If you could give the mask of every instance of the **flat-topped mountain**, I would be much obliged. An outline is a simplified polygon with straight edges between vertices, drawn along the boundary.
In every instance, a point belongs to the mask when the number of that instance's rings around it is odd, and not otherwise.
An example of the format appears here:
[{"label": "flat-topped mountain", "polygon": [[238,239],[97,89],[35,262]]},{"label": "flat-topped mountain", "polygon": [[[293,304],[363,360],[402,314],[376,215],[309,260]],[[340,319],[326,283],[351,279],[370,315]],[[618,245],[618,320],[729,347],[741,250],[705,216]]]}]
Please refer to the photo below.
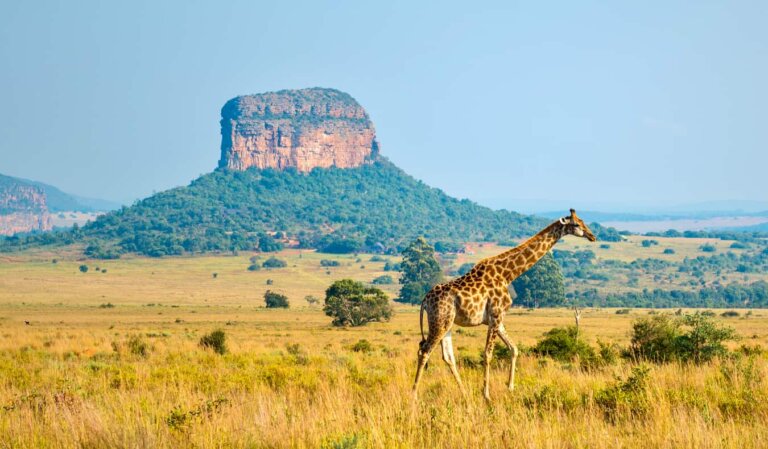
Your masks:
[{"label": "flat-topped mountain", "polygon": [[336,252],[370,251],[394,253],[420,235],[434,242],[500,241],[531,235],[545,224],[545,220],[508,211],[495,211],[467,200],[458,200],[409,176],[380,154],[373,125],[364,109],[348,94],[336,90],[314,88],[243,96],[228,101],[222,109],[222,141],[219,168],[194,180],[187,186],[160,192],[133,205],[101,216],[85,226],[67,233],[48,234],[8,243],[16,247],[46,243],[82,243],[87,256],[105,258],[117,257],[124,252],[155,256],[238,250],[270,251],[285,245]]},{"label": "flat-topped mountain", "polygon": [[374,126],[365,110],[349,95],[334,89],[311,88],[296,90],[289,90],[237,97],[228,101],[222,109],[221,130],[222,137],[220,167],[243,171],[251,167],[283,169],[291,167],[305,173],[317,167],[353,168],[374,160],[378,152]]}]

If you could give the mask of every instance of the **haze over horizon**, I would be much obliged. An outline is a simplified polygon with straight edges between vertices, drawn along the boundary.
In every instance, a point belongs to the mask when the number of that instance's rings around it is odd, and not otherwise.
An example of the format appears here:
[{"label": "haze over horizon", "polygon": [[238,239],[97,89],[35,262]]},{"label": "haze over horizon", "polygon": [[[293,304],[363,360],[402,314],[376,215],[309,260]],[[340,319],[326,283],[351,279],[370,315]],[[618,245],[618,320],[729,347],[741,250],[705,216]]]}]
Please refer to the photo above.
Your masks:
[{"label": "haze over horizon", "polygon": [[424,4],[390,3],[375,6],[352,3],[239,3],[194,5],[144,2],[121,4],[43,2],[7,5],[0,21],[0,173],[47,183],[74,194],[127,202],[182,184],[216,168],[220,148],[219,113],[224,102],[237,95],[315,86],[332,87],[352,94],[368,112],[376,126],[382,154],[415,177],[454,196],[471,199],[485,205],[535,213],[565,207],[637,212],[709,203],[746,209],[765,205],[768,129],[761,123],[768,98],[767,32],[762,24],[768,5],[760,3],[604,5],[596,3],[533,5],[481,4],[468,11],[462,4]]}]

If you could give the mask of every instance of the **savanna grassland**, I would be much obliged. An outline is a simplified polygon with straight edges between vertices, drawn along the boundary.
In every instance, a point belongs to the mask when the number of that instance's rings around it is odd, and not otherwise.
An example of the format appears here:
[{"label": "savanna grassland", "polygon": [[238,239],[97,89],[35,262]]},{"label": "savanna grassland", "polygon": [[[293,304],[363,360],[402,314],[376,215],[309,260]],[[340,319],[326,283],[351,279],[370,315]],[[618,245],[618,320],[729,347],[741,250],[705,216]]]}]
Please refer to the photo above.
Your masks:
[{"label": "savanna grassland", "polygon": [[[419,336],[417,307],[396,305],[393,321],[356,328],[334,328],[320,306],[305,302],[307,294],[320,298],[331,281],[345,277],[368,282],[382,275],[398,276],[383,266],[398,259],[361,254],[338,256],[288,249],[276,255],[287,262],[286,268],[248,270],[251,254],[151,259],[77,260],[77,251],[35,252],[0,255],[0,447],[404,447],[587,447],[591,448],[644,447],[768,447],[768,358],[760,350],[739,351],[739,347],[768,347],[768,312],[739,310],[739,317],[716,317],[717,323],[733,327],[741,340],[728,343],[734,355],[706,364],[643,364],[619,358],[589,368],[536,356],[527,351],[549,329],[574,323],[568,309],[512,309],[505,320],[508,331],[524,350],[518,362],[517,388],[511,393],[504,388],[509,362],[498,356],[492,369],[491,405],[481,399],[482,369],[480,354],[485,338],[485,327],[458,330],[453,337],[462,376],[469,392],[463,398],[439,355],[432,358],[415,405],[410,393]],[[594,345],[599,340],[627,347],[633,319],[664,311],[633,309],[628,313],[592,308],[582,311],[581,337]],[[198,345],[202,336],[217,329],[225,331],[227,352],[222,355]],[[292,306],[287,310],[264,309],[263,294],[268,289],[287,294]],[[498,252],[498,246],[476,245],[449,262],[456,265]],[[661,251],[629,242],[612,244],[614,253],[631,258],[630,252]],[[672,257],[681,258],[701,245],[681,241]],[[320,266],[323,259],[339,261],[336,267]],[[380,285],[391,296],[398,285]]]}]

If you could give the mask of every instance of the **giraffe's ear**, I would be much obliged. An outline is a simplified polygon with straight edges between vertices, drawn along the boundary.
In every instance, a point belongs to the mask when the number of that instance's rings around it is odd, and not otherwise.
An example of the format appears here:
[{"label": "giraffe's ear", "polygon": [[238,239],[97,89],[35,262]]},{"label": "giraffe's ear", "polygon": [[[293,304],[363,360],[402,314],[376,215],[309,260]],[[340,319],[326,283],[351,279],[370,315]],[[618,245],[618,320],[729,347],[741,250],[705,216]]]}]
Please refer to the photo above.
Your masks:
[{"label": "giraffe's ear", "polygon": [[567,218],[563,217],[559,219],[560,224],[561,224],[565,225],[566,223],[566,219]]}]

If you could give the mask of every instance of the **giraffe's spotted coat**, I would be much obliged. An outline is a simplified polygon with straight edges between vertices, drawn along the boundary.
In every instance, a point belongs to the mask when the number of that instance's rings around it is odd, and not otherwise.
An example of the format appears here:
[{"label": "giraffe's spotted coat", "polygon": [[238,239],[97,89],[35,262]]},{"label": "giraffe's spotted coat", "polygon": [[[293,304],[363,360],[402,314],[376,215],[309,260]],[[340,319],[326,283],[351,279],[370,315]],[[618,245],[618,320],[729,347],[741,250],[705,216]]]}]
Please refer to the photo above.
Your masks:
[{"label": "giraffe's spotted coat", "polygon": [[442,346],[443,359],[449,366],[459,386],[463,388],[455,363],[450,332],[452,325],[466,326],[489,325],[484,354],[485,369],[484,396],[490,400],[489,387],[490,363],[494,339],[498,336],[511,349],[512,357],[508,387],[513,390],[515,368],[518,349],[506,334],[503,324],[505,311],[513,304],[508,289],[509,284],[532,266],[551,249],[562,236],[567,234],[580,236],[594,242],[596,238],[571,208],[571,215],[553,223],[517,247],[496,256],[485,259],[476,264],[468,273],[447,283],[436,286],[429,291],[423,300],[421,312],[427,312],[429,333],[420,344],[419,357],[414,388],[415,397],[419,381],[429,356],[439,342]]}]

